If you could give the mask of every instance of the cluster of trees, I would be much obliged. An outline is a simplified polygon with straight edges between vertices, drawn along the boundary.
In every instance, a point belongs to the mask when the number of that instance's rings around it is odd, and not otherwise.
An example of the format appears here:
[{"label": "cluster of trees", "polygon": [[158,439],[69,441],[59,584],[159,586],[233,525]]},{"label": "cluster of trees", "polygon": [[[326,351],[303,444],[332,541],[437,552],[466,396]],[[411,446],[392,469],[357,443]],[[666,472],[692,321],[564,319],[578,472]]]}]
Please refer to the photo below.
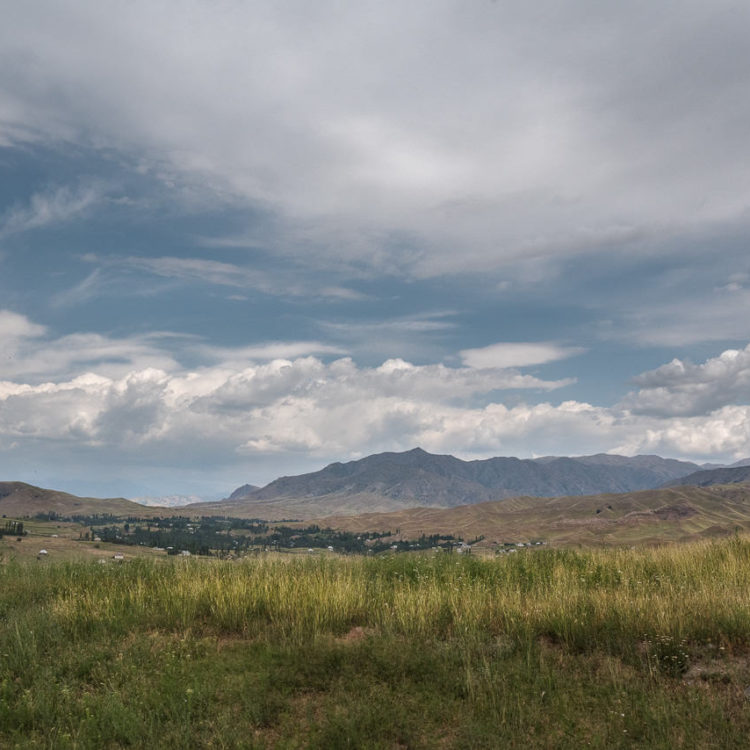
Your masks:
[{"label": "cluster of trees", "polygon": [[203,518],[200,522],[181,517],[173,519],[150,519],[144,524],[121,523],[93,526],[82,537],[86,539],[99,539],[104,542],[163,548],[176,551],[185,550],[198,555],[221,555],[242,553],[255,549],[324,549],[332,547],[338,552],[353,553],[376,553],[395,548],[399,551],[434,548],[438,546],[451,547],[455,540],[451,535],[424,535],[414,540],[394,542],[387,539],[392,532],[377,532],[357,533],[324,528],[314,525],[301,528],[288,526],[270,527],[264,522],[241,519]]},{"label": "cluster of trees", "polygon": [[280,526],[275,528],[266,538],[268,544],[281,548],[323,548],[332,547],[337,551],[349,553],[377,553],[394,548],[398,551],[429,549],[440,546],[449,547],[454,541],[453,535],[422,535],[417,539],[395,541],[386,539],[392,535],[392,531],[358,533],[322,528],[316,525],[303,528]]},{"label": "cluster of trees", "polygon": [[92,527],[91,536],[105,542],[130,545],[139,545],[177,550],[185,550],[197,555],[225,554],[250,547],[250,537],[242,535],[233,535],[226,531],[200,525],[173,528],[132,526],[127,522],[121,526]]},{"label": "cluster of trees", "polygon": [[6,535],[20,537],[25,535],[24,524],[22,521],[12,520],[6,520],[3,526],[0,526],[0,537]]},{"label": "cluster of trees", "polygon": [[86,525],[89,529],[81,532],[80,539],[128,545],[138,545],[163,548],[169,551],[187,551],[199,555],[221,555],[243,553],[253,549],[319,549],[334,548],[337,552],[354,553],[378,553],[389,549],[398,551],[419,550],[441,547],[451,549],[460,540],[451,535],[422,535],[416,539],[392,541],[392,531],[356,533],[325,528],[313,524],[305,527],[295,527],[286,525],[272,526],[260,519],[244,519],[219,516],[203,517],[199,520],[186,516],[171,516],[152,518],[129,517],[125,520],[109,514],[83,514],[67,517],[51,512],[37,515],[37,520],[54,521],[71,521]]}]

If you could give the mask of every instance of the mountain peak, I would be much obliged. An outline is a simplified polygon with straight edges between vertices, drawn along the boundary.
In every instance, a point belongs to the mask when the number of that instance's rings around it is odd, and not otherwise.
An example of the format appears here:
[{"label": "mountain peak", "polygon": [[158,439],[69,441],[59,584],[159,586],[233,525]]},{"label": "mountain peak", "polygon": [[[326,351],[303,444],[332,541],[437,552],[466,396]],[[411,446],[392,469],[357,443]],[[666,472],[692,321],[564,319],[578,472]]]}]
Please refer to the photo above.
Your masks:
[{"label": "mountain peak", "polygon": [[247,497],[252,494],[255,490],[260,489],[256,486],[251,484],[244,484],[232,492],[228,499],[231,500],[235,500]]}]

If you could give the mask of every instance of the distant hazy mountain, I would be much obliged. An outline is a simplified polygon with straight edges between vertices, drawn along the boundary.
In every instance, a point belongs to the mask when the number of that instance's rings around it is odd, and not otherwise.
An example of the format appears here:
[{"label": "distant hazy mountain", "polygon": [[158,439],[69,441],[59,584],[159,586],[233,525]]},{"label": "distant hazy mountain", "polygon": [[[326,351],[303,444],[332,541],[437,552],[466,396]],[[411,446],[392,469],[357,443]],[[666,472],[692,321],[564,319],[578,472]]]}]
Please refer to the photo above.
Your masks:
[{"label": "distant hazy mountain", "polygon": [[449,455],[434,455],[418,448],[402,453],[382,453],[346,463],[334,463],[317,472],[278,479],[262,488],[248,491],[243,488],[236,490],[228,501],[212,505],[216,512],[235,513],[264,518],[308,518],[325,514],[396,510],[416,506],[450,507],[524,495],[547,497],[623,492],[653,488],[696,471],[700,467],[696,464],[651,456],[628,457],[604,454],[576,458],[546,457],[538,459],[494,458],[484,460],[464,461]]},{"label": "distant hazy mountain", "polygon": [[698,471],[667,483],[663,486],[667,487],[682,485],[688,485],[704,487],[714,485],[750,482],[750,466],[741,462],[739,465],[734,465],[730,467]]},{"label": "distant hazy mountain", "polygon": [[750,466],[750,458],[745,458],[730,464],[704,463],[699,465],[701,469],[708,470],[712,469],[741,467],[746,466]]},{"label": "distant hazy mountain", "polygon": [[189,504],[193,504],[207,501],[207,499],[199,496],[192,496],[172,495],[170,496],[153,496],[132,498],[132,501],[141,505],[149,507],[167,507],[165,508],[181,507]]}]

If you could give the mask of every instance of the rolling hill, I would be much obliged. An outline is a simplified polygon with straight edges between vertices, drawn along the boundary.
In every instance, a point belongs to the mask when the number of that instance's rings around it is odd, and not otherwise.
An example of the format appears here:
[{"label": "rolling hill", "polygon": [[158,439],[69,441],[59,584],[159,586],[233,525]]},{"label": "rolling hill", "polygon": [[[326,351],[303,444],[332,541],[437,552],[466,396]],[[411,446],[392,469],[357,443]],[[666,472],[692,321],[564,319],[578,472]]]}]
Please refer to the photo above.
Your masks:
[{"label": "rolling hill", "polygon": [[741,485],[708,487],[681,487],[614,494],[549,498],[522,497],[450,508],[415,508],[386,513],[367,513],[356,516],[344,515],[315,519],[319,525],[360,533],[365,531],[392,532],[396,537],[415,538],[423,534],[453,534],[467,540],[483,536],[482,546],[543,540],[550,544],[621,545],[670,542],[731,534],[738,530],[750,531],[750,488]]},{"label": "rolling hill", "polygon": [[434,455],[418,448],[402,453],[382,453],[346,463],[334,463],[317,472],[277,479],[261,489],[237,489],[226,501],[188,506],[189,510],[268,519],[309,518],[332,514],[356,514],[368,511],[384,512],[419,506],[446,507],[478,503],[523,495],[542,497],[631,491],[656,487],[693,472],[699,468],[696,464],[651,456],[628,457],[604,454],[576,458],[550,457],[527,459],[504,457],[470,461],[464,461],[449,455]]},{"label": "rolling hill", "polygon": [[111,514],[117,516],[131,516],[146,517],[159,515],[159,509],[163,515],[163,509],[148,508],[123,498],[107,499],[85,498],[54,490],[44,489],[21,482],[0,482],[0,514],[17,517],[32,516],[39,513],[55,512],[63,516],[97,514]]}]

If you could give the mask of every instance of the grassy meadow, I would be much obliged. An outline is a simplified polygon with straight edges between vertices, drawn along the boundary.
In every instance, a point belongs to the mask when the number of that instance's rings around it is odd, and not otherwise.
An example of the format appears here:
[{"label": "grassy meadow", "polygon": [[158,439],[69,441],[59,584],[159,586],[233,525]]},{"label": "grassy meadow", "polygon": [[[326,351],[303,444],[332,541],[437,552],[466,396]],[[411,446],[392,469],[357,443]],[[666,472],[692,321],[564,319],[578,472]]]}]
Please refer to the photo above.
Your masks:
[{"label": "grassy meadow", "polygon": [[750,724],[750,540],[736,538],[657,548],[589,550],[539,549],[487,560],[445,553],[392,555],[379,557],[263,556],[242,561],[134,559],[124,563],[7,561],[0,566],[0,748],[414,748],[747,747]]}]

